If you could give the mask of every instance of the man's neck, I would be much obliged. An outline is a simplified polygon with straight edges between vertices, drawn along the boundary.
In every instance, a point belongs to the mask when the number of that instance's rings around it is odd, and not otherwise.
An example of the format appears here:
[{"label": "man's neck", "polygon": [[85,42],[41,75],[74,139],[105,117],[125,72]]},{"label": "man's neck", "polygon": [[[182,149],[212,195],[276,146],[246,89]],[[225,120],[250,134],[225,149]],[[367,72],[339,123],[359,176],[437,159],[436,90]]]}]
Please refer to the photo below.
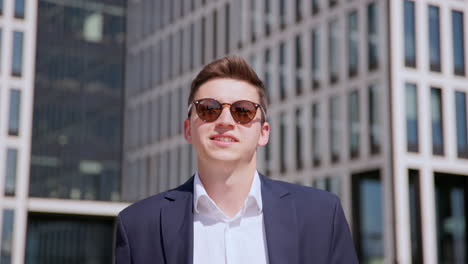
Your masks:
[{"label": "man's neck", "polygon": [[213,166],[213,162],[208,166],[204,166],[202,162],[198,162],[198,173],[201,181],[205,189],[209,196],[224,213],[229,217],[235,216],[242,208],[250,190],[256,170],[256,164],[255,159],[251,163],[240,166],[231,167],[224,164],[221,164]]}]

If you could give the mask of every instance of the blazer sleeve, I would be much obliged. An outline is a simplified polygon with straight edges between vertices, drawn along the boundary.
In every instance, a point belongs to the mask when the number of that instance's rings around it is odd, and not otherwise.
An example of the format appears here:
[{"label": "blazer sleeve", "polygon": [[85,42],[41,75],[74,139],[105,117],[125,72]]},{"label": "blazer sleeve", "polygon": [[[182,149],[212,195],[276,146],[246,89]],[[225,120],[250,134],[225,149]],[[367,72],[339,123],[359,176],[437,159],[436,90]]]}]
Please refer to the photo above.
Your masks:
[{"label": "blazer sleeve", "polygon": [[128,238],[123,224],[121,216],[119,215],[117,219],[116,239],[115,248],[115,264],[132,264],[131,255]]},{"label": "blazer sleeve", "polygon": [[344,214],[341,204],[338,198],[335,204],[335,210],[333,222],[333,231],[331,247],[331,258],[329,263],[334,264],[359,264],[349,227]]}]

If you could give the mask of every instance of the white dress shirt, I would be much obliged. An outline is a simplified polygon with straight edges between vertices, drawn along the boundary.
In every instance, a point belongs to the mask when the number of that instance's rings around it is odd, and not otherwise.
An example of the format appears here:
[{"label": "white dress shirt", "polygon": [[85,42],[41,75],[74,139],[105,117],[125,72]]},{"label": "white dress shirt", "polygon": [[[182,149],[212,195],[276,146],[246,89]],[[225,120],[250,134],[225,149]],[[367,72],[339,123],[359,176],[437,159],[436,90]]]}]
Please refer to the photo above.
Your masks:
[{"label": "white dress shirt", "polygon": [[263,220],[261,189],[260,177],[256,172],[248,195],[241,210],[232,218],[227,217],[222,211],[208,195],[197,173],[194,180],[194,239],[193,264],[243,264],[247,263],[268,264],[267,248]]}]

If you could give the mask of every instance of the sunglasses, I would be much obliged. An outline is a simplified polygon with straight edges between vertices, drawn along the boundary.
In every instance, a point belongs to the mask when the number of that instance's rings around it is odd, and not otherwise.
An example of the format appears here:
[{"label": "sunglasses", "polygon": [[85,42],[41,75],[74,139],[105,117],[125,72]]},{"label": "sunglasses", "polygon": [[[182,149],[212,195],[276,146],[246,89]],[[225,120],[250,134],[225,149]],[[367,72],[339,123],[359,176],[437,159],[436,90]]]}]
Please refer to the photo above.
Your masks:
[{"label": "sunglasses", "polygon": [[194,104],[197,116],[205,122],[212,122],[218,119],[221,114],[224,107],[228,106],[231,114],[234,121],[240,124],[247,124],[255,118],[256,114],[258,108],[260,108],[263,114],[262,123],[266,118],[266,113],[261,105],[247,100],[242,100],[231,103],[221,103],[214,99],[208,98],[204,98],[206,99],[195,100],[191,103],[188,109],[188,114],[190,118],[191,109]]}]

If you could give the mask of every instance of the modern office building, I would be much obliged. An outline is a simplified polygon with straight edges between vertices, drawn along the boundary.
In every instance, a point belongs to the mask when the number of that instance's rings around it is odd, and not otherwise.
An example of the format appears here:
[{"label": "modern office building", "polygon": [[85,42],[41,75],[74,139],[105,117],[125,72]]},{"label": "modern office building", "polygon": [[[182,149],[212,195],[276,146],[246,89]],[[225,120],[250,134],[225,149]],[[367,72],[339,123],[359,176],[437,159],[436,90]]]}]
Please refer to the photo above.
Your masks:
[{"label": "modern office building", "polygon": [[5,0],[0,2],[0,185],[2,191],[0,195],[0,263],[29,264],[56,263],[112,263],[115,216],[127,203],[122,203],[121,186],[121,172],[125,52],[126,0],[41,0],[35,1]]},{"label": "modern office building", "polygon": [[191,80],[205,63],[228,54],[242,55],[249,60],[266,84],[270,103],[268,120],[273,125],[269,146],[259,149],[260,171],[273,178],[326,189],[340,196],[353,233],[361,263],[467,263],[468,156],[467,107],[468,82],[467,69],[468,3],[460,0],[294,0],[135,0],[128,3],[128,25],[125,120],[122,195],[123,200],[133,201],[176,186],[189,178],[196,169],[195,153],[183,139],[182,122],[186,115],[187,97]]}]

